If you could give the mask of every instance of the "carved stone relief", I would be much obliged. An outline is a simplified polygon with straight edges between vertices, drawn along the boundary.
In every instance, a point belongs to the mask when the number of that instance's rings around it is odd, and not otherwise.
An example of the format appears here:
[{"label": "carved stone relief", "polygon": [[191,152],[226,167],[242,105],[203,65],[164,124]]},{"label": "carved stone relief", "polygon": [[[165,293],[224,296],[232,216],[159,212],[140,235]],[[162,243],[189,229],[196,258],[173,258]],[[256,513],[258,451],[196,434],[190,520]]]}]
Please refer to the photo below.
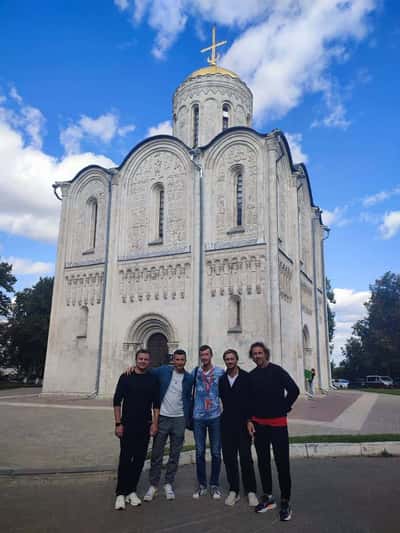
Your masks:
[{"label": "carved stone relief", "polygon": [[[71,220],[73,228],[69,232],[69,252],[67,255],[67,263],[75,262],[83,259],[90,251],[90,257],[92,261],[101,259],[104,255],[105,228],[106,208],[106,200],[103,182],[99,179],[92,179],[80,190],[76,198],[73,198]],[[95,247],[89,251],[88,248],[89,239],[91,208],[87,201],[93,198],[97,203],[96,240]]]},{"label": "carved stone relief", "polygon": [[[218,161],[216,168],[215,194],[216,208],[216,238],[220,241],[225,241],[227,237],[227,233],[236,225],[234,211],[236,202],[235,179],[236,179],[235,168],[242,167],[243,191],[243,228],[245,231],[246,238],[256,237],[257,233],[257,166],[256,153],[247,146],[239,143],[226,149]],[[243,238],[243,234],[238,234],[236,238]]]},{"label": "carved stone relief", "polygon": [[247,254],[239,256],[226,256],[222,255],[207,259],[206,263],[208,288],[212,297],[225,295],[260,294],[265,290],[264,283],[265,255]]},{"label": "carved stone relief", "polygon": [[100,304],[102,299],[103,283],[103,271],[88,271],[86,272],[81,272],[69,273],[65,275],[65,300],[67,306],[76,306]]},{"label": "carved stone relief", "polygon": [[126,255],[133,251],[147,249],[148,242],[152,240],[149,230],[151,223],[151,188],[156,183],[162,183],[165,192],[164,223],[165,232],[163,246],[181,246],[187,242],[187,226],[186,222],[187,204],[186,179],[184,165],[176,155],[168,151],[161,151],[149,154],[139,166],[130,180],[128,188],[127,207],[128,214],[127,245]]},{"label": "carved stone relief", "polygon": [[293,299],[292,294],[292,285],[293,267],[290,261],[280,254],[279,261],[279,275],[280,295],[286,302],[291,303]]},{"label": "carved stone relief", "polygon": [[119,267],[120,296],[123,303],[138,302],[145,300],[153,300],[184,299],[186,295],[190,293],[191,279],[191,264],[187,261],[171,261],[171,262],[159,264],[134,264]]}]

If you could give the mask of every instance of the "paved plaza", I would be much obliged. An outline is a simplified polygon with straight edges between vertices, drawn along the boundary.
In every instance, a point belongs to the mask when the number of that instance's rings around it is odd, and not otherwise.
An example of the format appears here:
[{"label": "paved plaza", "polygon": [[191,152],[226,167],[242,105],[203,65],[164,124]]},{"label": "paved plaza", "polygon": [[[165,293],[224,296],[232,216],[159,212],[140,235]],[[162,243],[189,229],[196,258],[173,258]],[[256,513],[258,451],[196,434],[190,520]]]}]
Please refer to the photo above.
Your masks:
[{"label": "paved plaza", "polygon": [[[180,466],[176,485],[177,501],[168,503],[161,495],[152,503],[118,512],[113,511],[116,464],[120,445],[115,437],[111,401],[107,400],[40,396],[40,389],[14,389],[0,392],[0,520],[2,533],[107,533],[111,532],[132,533],[254,533],[291,531],[310,533],[398,533],[398,519],[395,511],[400,495],[399,473],[400,457],[357,457],[292,459],[294,517],[290,523],[281,523],[275,510],[259,516],[249,509],[244,497],[233,509],[207,498],[195,502],[191,497],[195,478],[194,465]],[[291,435],[400,433],[400,397],[350,391],[334,391],[327,396],[319,396],[312,400],[300,397],[288,419]],[[147,484],[147,472],[144,472],[138,492],[143,495]],[[226,494],[227,484],[223,473],[221,486]],[[187,436],[187,444],[193,442],[190,431]]]},{"label": "paved plaza", "polygon": [[[259,515],[250,509],[243,497],[234,508],[229,508],[220,501],[213,501],[209,496],[195,502],[191,497],[194,484],[194,469],[192,465],[179,468],[176,485],[177,500],[170,502],[160,495],[154,501],[135,508],[130,506],[124,511],[113,511],[115,480],[110,476],[88,475],[11,478],[0,476],[0,520],[2,533],[262,533],[266,532],[327,533],[399,533],[397,508],[400,495],[400,486],[398,482],[400,467],[400,458],[358,458],[299,459],[292,461],[293,493],[293,517],[291,522],[281,523],[276,510]],[[138,493],[143,496],[148,477],[144,474]],[[226,491],[225,479],[222,475],[222,487]]]},{"label": "paved plaza", "polygon": [[[90,399],[40,396],[40,389],[31,388],[0,391],[0,472],[9,469],[35,469],[58,470],[76,468],[100,469],[115,468],[119,446],[114,434],[114,427],[111,400]],[[302,397],[298,399],[289,418],[289,428],[291,435],[355,434],[380,433],[400,433],[400,396],[393,396],[352,391],[334,391],[326,396],[317,396],[313,401]],[[192,443],[192,433],[188,431],[186,443]]]}]

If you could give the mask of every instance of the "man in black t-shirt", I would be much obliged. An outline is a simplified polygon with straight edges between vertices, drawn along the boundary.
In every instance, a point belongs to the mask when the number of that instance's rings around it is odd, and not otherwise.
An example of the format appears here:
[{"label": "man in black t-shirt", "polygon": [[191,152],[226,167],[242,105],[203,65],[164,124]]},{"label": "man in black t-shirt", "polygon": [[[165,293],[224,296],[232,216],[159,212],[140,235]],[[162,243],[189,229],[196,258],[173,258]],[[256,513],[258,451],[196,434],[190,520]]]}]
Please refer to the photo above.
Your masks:
[{"label": "man in black t-shirt", "polygon": [[249,374],[251,394],[250,398],[248,430],[253,437],[258,459],[258,466],[264,494],[260,503],[255,509],[260,514],[276,507],[275,501],[272,495],[272,482],[270,458],[270,448],[272,444],[281,492],[280,520],[286,521],[291,519],[292,513],[290,504],[291,488],[291,482],[289,456],[289,441],[287,423],[287,414],[291,409],[299,394],[299,390],[293,379],[281,366],[271,363],[269,349],[261,342],[256,342],[251,345],[249,354],[257,366]]},{"label": "man in black t-shirt", "polygon": [[256,494],[256,482],[251,450],[251,439],[247,430],[247,422],[249,415],[249,400],[251,395],[249,374],[237,366],[239,357],[237,351],[233,349],[228,349],[224,352],[223,357],[226,367],[226,373],[219,379],[219,394],[223,407],[221,418],[221,431],[222,449],[229,487],[229,494],[225,501],[225,505],[232,506],[239,500],[239,488],[240,484],[239,477],[238,456],[239,454],[243,486],[251,507],[255,507],[259,504]]},{"label": "man in black t-shirt", "polygon": [[136,353],[136,361],[134,370],[129,376],[125,373],[120,376],[113,399],[115,423],[115,434],[120,440],[120,453],[115,508],[116,510],[125,509],[125,501],[134,506],[140,505],[141,501],[136,494],[137,486],[144,464],[150,437],[155,435],[158,430],[158,422],[160,406],[160,389],[159,382],[156,376],[148,372],[150,361],[150,354],[147,350],[141,349]]}]

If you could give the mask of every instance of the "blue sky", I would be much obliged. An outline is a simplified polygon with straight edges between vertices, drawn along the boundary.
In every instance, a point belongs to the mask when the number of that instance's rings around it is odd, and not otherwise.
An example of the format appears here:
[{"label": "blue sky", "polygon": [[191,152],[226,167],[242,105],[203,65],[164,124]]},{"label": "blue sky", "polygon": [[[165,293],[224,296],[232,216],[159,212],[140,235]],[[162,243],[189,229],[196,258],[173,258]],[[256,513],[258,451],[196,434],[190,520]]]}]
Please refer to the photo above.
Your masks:
[{"label": "blue sky", "polygon": [[33,284],[40,275],[53,274],[59,206],[50,189],[55,180],[70,179],[81,168],[91,162],[109,166],[120,163],[129,150],[149,134],[170,131],[172,92],[190,72],[206,64],[199,50],[209,44],[211,24],[217,23],[218,38],[229,40],[221,54],[220,63],[238,73],[250,85],[255,97],[254,128],[265,133],[277,127],[287,134],[295,160],[307,163],[315,201],[324,211],[325,222],[332,228],[326,247],[326,270],[336,291],[338,324],[336,354],[354,322],[362,315],[369,284],[388,270],[399,272],[400,211],[399,80],[400,7],[397,1],[367,0],[332,1],[282,0],[178,0],[109,0],[18,2],[3,0],[0,5],[0,50],[0,257],[13,263],[19,289]]}]

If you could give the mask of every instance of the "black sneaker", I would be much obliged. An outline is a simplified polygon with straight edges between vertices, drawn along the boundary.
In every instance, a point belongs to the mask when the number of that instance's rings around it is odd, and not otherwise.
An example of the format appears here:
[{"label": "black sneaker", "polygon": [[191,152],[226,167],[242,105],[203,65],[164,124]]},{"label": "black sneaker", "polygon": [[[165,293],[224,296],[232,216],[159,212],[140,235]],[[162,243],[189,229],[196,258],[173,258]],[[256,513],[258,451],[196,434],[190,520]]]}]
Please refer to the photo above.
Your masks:
[{"label": "black sneaker", "polygon": [[274,509],[278,506],[277,505],[272,495],[263,495],[261,502],[255,507],[255,512],[258,513],[263,513],[268,511],[269,510]]},{"label": "black sneaker", "polygon": [[292,512],[291,507],[289,501],[283,501],[281,502],[280,513],[280,520],[283,521],[288,521],[290,520],[292,516]]}]

